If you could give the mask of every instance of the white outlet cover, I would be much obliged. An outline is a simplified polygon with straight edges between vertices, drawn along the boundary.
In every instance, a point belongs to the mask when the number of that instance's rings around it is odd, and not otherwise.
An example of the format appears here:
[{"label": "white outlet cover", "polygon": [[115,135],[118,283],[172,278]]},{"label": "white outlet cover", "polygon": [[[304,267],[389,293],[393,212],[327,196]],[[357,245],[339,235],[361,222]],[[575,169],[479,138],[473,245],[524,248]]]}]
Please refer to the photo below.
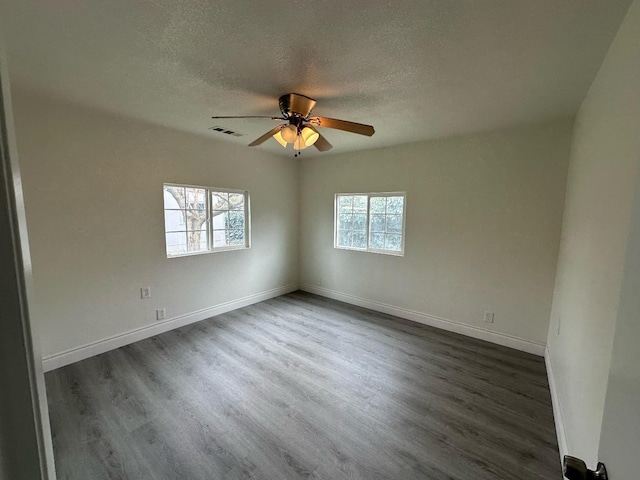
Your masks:
[{"label": "white outlet cover", "polygon": [[157,309],[156,312],[156,319],[158,320],[162,320],[166,319],[166,310],[164,309]]},{"label": "white outlet cover", "polygon": [[149,287],[143,287],[140,289],[141,299],[144,299],[151,298],[151,288]]},{"label": "white outlet cover", "polygon": [[484,322],[489,323],[493,323],[494,321],[494,312],[490,312],[486,311],[484,313]]}]

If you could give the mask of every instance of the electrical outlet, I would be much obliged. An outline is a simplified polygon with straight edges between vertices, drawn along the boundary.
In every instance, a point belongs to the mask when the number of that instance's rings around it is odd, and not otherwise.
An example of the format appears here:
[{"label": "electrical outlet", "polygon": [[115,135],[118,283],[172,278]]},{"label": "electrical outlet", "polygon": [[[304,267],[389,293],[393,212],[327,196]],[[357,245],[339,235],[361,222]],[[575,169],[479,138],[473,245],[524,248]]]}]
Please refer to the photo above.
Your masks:
[{"label": "electrical outlet", "polygon": [[493,323],[494,321],[494,312],[490,312],[486,311],[484,313],[484,322],[489,323]]},{"label": "electrical outlet", "polygon": [[140,289],[141,299],[146,299],[151,298],[151,287],[149,286],[147,287],[143,287]]},{"label": "electrical outlet", "polygon": [[157,309],[156,312],[156,318],[158,321],[167,319],[166,318],[166,311],[163,307],[163,309]]}]

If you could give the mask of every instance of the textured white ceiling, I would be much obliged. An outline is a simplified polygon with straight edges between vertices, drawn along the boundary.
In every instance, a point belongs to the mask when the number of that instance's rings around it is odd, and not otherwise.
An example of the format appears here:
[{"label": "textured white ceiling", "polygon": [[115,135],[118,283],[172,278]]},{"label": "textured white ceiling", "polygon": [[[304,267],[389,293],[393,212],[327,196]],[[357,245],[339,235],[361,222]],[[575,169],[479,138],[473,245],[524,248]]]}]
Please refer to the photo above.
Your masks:
[{"label": "textured white ceiling", "polygon": [[[283,93],[298,92],[318,99],[315,114],[375,125],[376,134],[370,138],[328,129],[321,130],[337,153],[503,127],[574,114],[585,95],[631,0],[500,0],[330,1],[274,0],[268,1],[120,0],[3,0],[1,11],[9,49],[9,65],[14,88],[65,98],[72,102],[244,145],[276,125],[272,120],[210,120],[211,115],[278,115],[277,98]],[[216,123],[248,135],[238,138],[206,130]],[[258,148],[292,156],[271,139]],[[308,148],[304,155],[325,155]]]}]

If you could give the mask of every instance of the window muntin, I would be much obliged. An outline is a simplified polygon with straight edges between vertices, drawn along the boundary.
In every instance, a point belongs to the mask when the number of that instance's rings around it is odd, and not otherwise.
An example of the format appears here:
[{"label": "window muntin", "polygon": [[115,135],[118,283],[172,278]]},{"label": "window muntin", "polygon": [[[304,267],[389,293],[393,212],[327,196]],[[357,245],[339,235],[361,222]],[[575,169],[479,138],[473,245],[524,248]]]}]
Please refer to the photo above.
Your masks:
[{"label": "window muntin", "polygon": [[338,248],[399,255],[404,255],[404,226],[406,195],[402,193],[370,193],[368,194],[336,194],[335,205],[335,230],[334,247]]},{"label": "window muntin", "polygon": [[248,192],[235,190],[172,184],[164,184],[165,243],[167,256],[172,257],[226,250],[249,248],[249,225]]}]

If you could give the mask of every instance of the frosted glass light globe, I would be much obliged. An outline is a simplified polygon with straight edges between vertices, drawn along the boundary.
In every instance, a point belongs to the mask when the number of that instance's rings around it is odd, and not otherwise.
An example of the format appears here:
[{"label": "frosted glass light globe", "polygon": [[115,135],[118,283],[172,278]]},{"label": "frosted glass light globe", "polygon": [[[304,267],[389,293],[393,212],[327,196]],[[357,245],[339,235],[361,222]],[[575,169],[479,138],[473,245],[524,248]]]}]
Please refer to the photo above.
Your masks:
[{"label": "frosted glass light globe", "polygon": [[319,139],[319,134],[314,128],[309,126],[305,126],[302,130],[300,135],[303,139],[304,143],[307,147],[312,145]]},{"label": "frosted glass light globe", "polygon": [[297,137],[297,127],[294,125],[289,124],[291,125],[288,125],[280,131],[283,139],[288,143],[294,143]]},{"label": "frosted glass light globe", "polygon": [[302,136],[303,135],[298,135],[294,143],[294,150],[302,150],[308,147],[309,146],[305,144],[304,139]]},{"label": "frosted glass light globe", "polygon": [[282,136],[281,131],[278,131],[277,133],[273,135],[273,138],[285,148],[287,147],[288,143],[284,140]]}]

